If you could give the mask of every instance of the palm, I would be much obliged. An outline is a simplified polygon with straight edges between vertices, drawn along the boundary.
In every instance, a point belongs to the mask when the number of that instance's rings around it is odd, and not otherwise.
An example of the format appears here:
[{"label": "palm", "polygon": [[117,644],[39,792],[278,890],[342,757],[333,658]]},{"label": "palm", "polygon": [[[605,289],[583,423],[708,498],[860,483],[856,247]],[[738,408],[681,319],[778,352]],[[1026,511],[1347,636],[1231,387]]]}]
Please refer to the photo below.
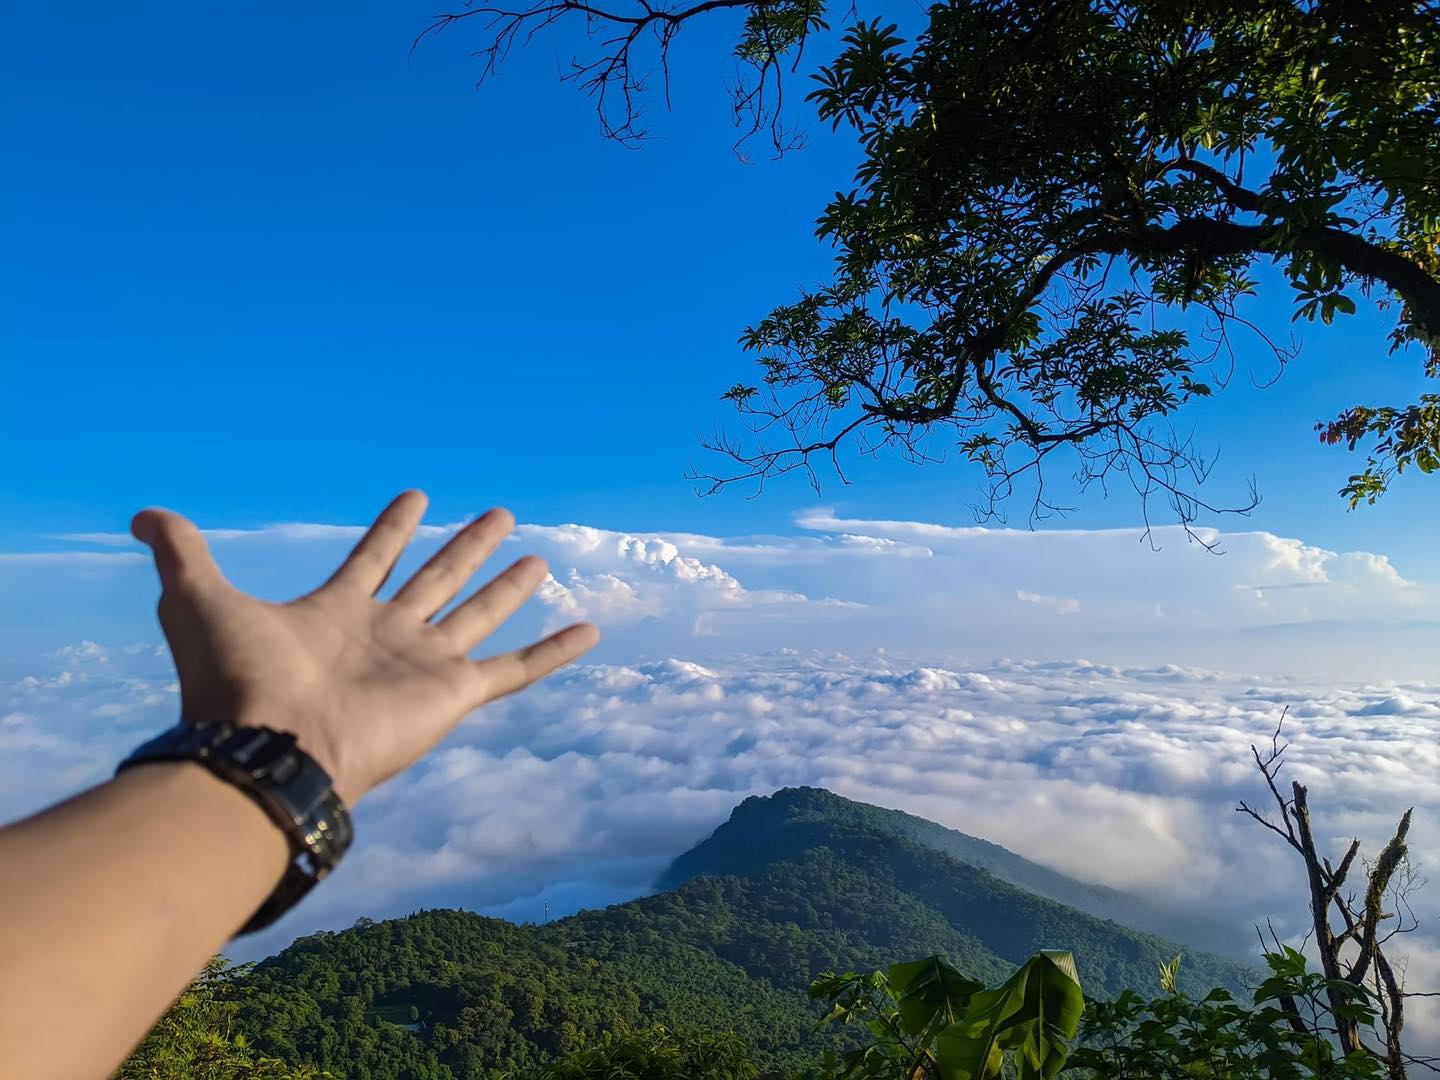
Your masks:
[{"label": "palm", "polygon": [[510,530],[514,520],[502,511],[482,517],[461,531],[387,602],[374,599],[423,512],[423,502],[406,494],[389,506],[337,573],[321,588],[286,604],[262,601],[233,588],[219,574],[194,527],[174,516],[161,519],[172,534],[154,545],[165,591],[158,610],[180,679],[183,715],[192,724],[223,716],[294,732],[302,745],[329,769],[348,802],[428,752],[469,710],[531,682],[574,658],[595,642],[594,627],[575,626],[523,650],[474,662],[466,654],[527,599],[547,573],[543,560],[521,559],[441,620],[432,621]]}]

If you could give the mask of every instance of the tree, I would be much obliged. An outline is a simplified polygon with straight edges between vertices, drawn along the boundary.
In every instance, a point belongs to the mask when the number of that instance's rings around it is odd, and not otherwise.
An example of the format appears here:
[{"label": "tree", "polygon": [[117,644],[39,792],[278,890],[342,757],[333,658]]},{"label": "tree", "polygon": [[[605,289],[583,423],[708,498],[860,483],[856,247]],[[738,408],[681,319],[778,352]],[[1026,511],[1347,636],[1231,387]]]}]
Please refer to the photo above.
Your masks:
[{"label": "tree", "polygon": [[742,1040],[729,1033],[695,1033],[679,1038],[658,1024],[638,1031],[614,1033],[607,1031],[597,1045],[569,1054],[539,1073],[539,1080],[756,1080],[760,1071]]},{"label": "tree", "polygon": [[[1317,849],[1306,786],[1292,781],[1290,798],[1284,797],[1277,783],[1287,745],[1280,743],[1283,715],[1265,755],[1252,745],[1252,754],[1280,814],[1278,823],[1243,800],[1236,808],[1283,838],[1300,857],[1305,868],[1312,929],[1309,938],[1319,955],[1333,1032],[1343,1055],[1373,1057],[1383,1062],[1391,1080],[1403,1080],[1407,1065],[1419,1062],[1402,1047],[1406,999],[1421,995],[1406,989],[1404,970],[1386,956],[1386,946],[1396,937],[1419,927],[1409,898],[1422,884],[1410,862],[1406,840],[1414,808],[1406,810],[1377,858],[1358,871],[1361,881],[1353,879],[1361,842],[1353,838],[1335,865]],[[1360,1013],[1353,1008],[1355,1000],[1371,998],[1379,1007]],[[1366,1046],[1366,1033],[1373,1029],[1380,1045]],[[1299,1012],[1292,1001],[1287,1007],[1298,1025]],[[1426,1059],[1423,1064],[1440,1067],[1440,1059]]]},{"label": "tree", "polygon": [[[1265,955],[1270,974],[1255,991],[1252,1005],[1241,1004],[1225,989],[1215,989],[1196,1001],[1176,989],[1174,978],[1181,957],[1161,969],[1162,995],[1147,1001],[1131,989],[1113,1001],[1088,1000],[1077,1049],[1067,1060],[1066,1071],[1107,1080],[1170,1080],[1179,1076],[1197,1080],[1378,1080],[1386,1074],[1380,1059],[1368,1053],[1340,1053],[1334,1048],[1330,1008],[1333,986],[1323,974],[1308,971],[1304,955],[1292,948],[1281,946]],[[1367,1022],[1374,1018],[1373,1002],[1364,987],[1347,986],[1345,1015]]]},{"label": "tree", "polygon": [[212,958],[119,1069],[113,1080],[326,1080],[332,1075],[309,1066],[292,1067],[277,1059],[255,1053],[245,1035],[234,1032],[238,1007],[235,991],[237,978],[248,970],[248,965],[232,966],[219,956]]},{"label": "tree", "polygon": [[[1284,276],[1263,286],[1265,298],[1288,289],[1295,319],[1329,325],[1367,299],[1393,312],[1389,351],[1411,350],[1428,378],[1440,377],[1440,4],[1427,0],[957,0],[934,4],[913,42],[879,19],[855,21],[808,95],[822,121],[852,130],[865,153],[851,191],[838,193],[819,219],[817,234],[837,247],[833,281],[777,308],[742,334],[764,377],[728,390],[749,431],[708,441],[734,464],[725,472],[696,474],[710,489],[802,469],[855,441],[866,452],[889,447],[918,462],[955,450],[985,470],[984,513],[997,514],[1021,477],[1035,486],[1035,515],[1061,508],[1046,495],[1045,470],[1056,451],[1069,450],[1080,487],[1130,482],[1143,502],[1163,496],[1183,523],[1217,509],[1197,494],[1211,463],[1175,425],[1185,407],[1225,384],[1237,334],[1252,334],[1283,364],[1297,354],[1242,311],[1265,264]],[[627,141],[642,138],[643,46],[653,40],[665,76],[672,41],[692,19],[727,8],[744,16],[733,55],[742,74],[732,88],[737,118],[785,150],[794,140],[781,121],[782,82],[813,35],[828,28],[821,0],[538,0],[508,8],[479,4],[438,19],[432,31],[480,19],[486,75],[513,46],[568,17],[583,19],[600,45],[568,73],[594,95],[606,134]],[[1351,507],[1374,501],[1400,471],[1440,469],[1440,394],[1425,392],[1412,402],[1358,404],[1316,424],[1321,442],[1369,447],[1366,463],[1341,488]]]}]

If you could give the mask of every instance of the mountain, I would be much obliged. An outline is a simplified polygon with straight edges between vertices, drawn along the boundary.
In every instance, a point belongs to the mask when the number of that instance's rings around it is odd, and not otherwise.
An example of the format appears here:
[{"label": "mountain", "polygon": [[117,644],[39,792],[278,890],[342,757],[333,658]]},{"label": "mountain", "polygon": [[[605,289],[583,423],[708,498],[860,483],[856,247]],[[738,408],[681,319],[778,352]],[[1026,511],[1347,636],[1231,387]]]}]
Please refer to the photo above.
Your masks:
[{"label": "mountain", "polygon": [[1078,910],[1205,951],[1229,955],[1245,955],[1250,941],[1237,927],[1172,910],[1106,886],[1080,881],[1015,854],[1003,847],[904,812],[849,800],[821,788],[795,787],[745,799],[709,838],[676,859],[657,881],[657,889],[674,889],[697,875],[744,874],[770,861],[786,858],[813,845],[822,831],[807,826],[845,826],[904,839],[950,856],[960,862],[988,872],[1010,884]]},{"label": "mountain", "polygon": [[[805,993],[810,981],[823,970],[867,970],[937,952],[977,979],[996,981],[1039,948],[1071,948],[1087,993],[1108,997],[1126,987],[1155,992],[1158,966],[1181,948],[1026,889],[960,856],[975,850],[1009,873],[1035,873],[1051,889],[1088,889],[994,847],[917,818],[845,800],[818,789],[785,789],[766,799],[747,799],[708,840],[678,858],[661,882],[672,887],[650,896],[541,925],[522,926],[461,911],[427,911],[380,923],[363,920],[345,932],[310,935],[257,966],[244,981],[239,1029],[261,1049],[292,1062],[313,1062],[351,1080],[446,1080],[524,1076],[548,1059],[593,1041],[604,1030],[659,1022],[674,1030],[733,1030],[777,1073],[814,1062],[820,1051],[857,1037],[854,1032],[815,1031],[818,1012]],[[1239,963],[1187,951],[1180,982],[1190,991],[1237,983],[1244,973]]]}]

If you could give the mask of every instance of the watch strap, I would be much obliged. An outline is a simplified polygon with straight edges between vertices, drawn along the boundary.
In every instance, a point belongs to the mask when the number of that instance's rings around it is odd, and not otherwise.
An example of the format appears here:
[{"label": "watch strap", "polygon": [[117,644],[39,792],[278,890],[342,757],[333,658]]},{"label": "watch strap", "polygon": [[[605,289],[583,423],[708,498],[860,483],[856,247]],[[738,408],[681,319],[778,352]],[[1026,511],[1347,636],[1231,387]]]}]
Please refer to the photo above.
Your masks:
[{"label": "watch strap", "polygon": [[181,722],[140,746],[118,766],[116,774],[132,766],[154,762],[193,761],[241,789],[263,809],[287,837],[293,855],[279,884],[235,936],[247,934],[271,925],[331,871],[353,840],[353,828],[347,808],[335,793],[328,772],[298,746],[293,734],[268,728],[225,724],[194,725]]}]

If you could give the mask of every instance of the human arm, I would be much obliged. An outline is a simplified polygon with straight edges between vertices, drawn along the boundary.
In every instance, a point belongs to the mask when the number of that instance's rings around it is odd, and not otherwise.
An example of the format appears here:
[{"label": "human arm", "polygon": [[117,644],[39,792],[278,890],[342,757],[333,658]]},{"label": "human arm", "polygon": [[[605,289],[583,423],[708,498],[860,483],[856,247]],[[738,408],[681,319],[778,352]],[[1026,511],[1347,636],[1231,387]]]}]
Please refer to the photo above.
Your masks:
[{"label": "human arm", "polygon": [[[460,531],[387,602],[375,599],[424,513],[424,495],[408,490],[387,507],[334,576],[318,589],[287,604],[269,603],[244,594],[225,581],[194,524],[165,510],[141,511],[131,528],[153,551],[163,590],[158,613],[179,674],[182,720],[260,725],[294,733],[300,747],[321,763],[347,806],[430,750],[469,712],[570,662],[596,643],[596,628],[580,623],[523,649],[478,661],[466,655],[531,596],[548,572],[542,559],[524,557],[445,616],[435,619],[514,526],[507,511],[491,511]],[[135,767],[77,797],[0,831],[0,1068],[0,1077],[88,1080],[108,1076],[199,968],[235,933],[273,889],[290,857],[286,837],[244,793],[195,764],[154,764]]]}]

